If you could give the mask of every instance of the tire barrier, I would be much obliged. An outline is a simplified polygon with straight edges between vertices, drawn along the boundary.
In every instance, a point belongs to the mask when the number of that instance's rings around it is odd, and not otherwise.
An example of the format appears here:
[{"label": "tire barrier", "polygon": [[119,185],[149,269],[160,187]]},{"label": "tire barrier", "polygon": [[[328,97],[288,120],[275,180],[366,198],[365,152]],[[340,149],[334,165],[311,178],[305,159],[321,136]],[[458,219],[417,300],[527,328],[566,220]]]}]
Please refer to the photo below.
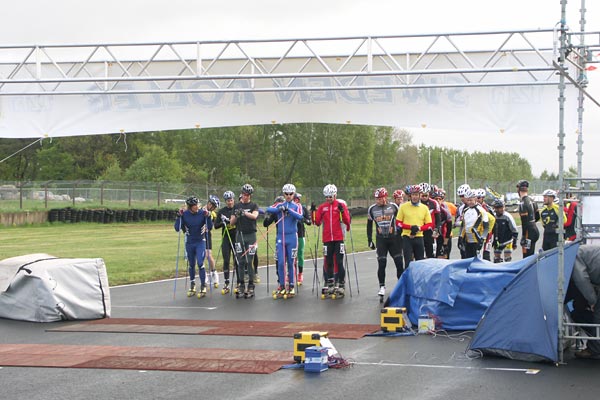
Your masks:
[{"label": "tire barrier", "polygon": [[133,223],[145,221],[174,221],[177,216],[177,210],[160,210],[156,209],[148,210],[133,209],[125,210],[99,209],[75,209],[69,207],[60,209],[50,209],[48,212],[48,222],[55,223],[55,222],[70,223],[89,222],[109,224],[110,223]]}]

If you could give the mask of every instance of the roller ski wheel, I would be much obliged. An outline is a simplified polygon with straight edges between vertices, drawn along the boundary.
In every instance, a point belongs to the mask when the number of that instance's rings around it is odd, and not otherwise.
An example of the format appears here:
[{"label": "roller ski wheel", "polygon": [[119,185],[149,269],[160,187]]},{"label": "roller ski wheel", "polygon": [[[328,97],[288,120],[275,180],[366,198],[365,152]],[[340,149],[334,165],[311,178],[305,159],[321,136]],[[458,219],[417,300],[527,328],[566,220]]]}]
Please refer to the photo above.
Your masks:
[{"label": "roller ski wheel", "polygon": [[379,302],[382,303],[384,302],[385,290],[385,286],[380,286],[380,288],[378,294],[379,298]]},{"label": "roller ski wheel", "polygon": [[225,285],[221,291],[222,296],[223,295],[227,295],[226,294],[230,293],[231,290],[228,284],[225,284]]},{"label": "roller ski wheel", "polygon": [[285,293],[286,293],[285,289],[281,287],[274,291],[272,296],[274,300],[284,298]]},{"label": "roller ski wheel", "polygon": [[248,299],[250,298],[254,298],[255,294],[254,289],[248,289],[244,294],[244,298]]},{"label": "roller ski wheel", "polygon": [[334,288],[332,287],[323,287],[322,290],[321,295],[321,299],[326,299],[330,298],[334,299],[336,297],[332,297],[334,296]]},{"label": "roller ski wheel", "polygon": [[300,286],[303,284],[303,273],[299,273],[298,276],[297,285]]},{"label": "roller ski wheel", "polygon": [[200,291],[197,294],[197,298],[199,299],[205,297],[207,295],[207,291],[206,287],[202,287]]},{"label": "roller ski wheel", "polygon": [[239,298],[243,298],[244,296],[244,288],[241,286],[237,286],[234,290],[234,292],[236,299]]},{"label": "roller ski wheel", "polygon": [[294,288],[288,290],[283,294],[283,298],[284,300],[295,297],[296,293]]},{"label": "roller ski wheel", "polygon": [[256,283],[260,283],[261,281],[260,276],[259,278],[258,274],[255,274],[254,278],[254,282]]},{"label": "roller ski wheel", "polygon": [[192,297],[196,295],[196,289],[195,284],[192,283],[190,286],[190,287],[187,292],[187,297]]}]

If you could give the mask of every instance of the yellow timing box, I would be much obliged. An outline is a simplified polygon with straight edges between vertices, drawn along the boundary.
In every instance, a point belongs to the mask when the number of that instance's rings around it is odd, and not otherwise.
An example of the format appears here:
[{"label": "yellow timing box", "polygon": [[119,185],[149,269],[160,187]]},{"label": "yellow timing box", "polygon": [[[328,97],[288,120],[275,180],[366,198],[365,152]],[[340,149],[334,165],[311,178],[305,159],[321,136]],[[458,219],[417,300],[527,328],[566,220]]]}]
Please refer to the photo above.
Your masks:
[{"label": "yellow timing box", "polygon": [[381,310],[381,320],[380,324],[382,332],[400,332],[405,330],[406,323],[404,317],[406,314],[406,307],[386,307]]},{"label": "yellow timing box", "polygon": [[312,346],[321,346],[321,338],[327,338],[329,332],[307,331],[305,332],[301,332],[294,334],[294,351],[293,355],[294,361],[299,363],[305,361],[305,349]]}]

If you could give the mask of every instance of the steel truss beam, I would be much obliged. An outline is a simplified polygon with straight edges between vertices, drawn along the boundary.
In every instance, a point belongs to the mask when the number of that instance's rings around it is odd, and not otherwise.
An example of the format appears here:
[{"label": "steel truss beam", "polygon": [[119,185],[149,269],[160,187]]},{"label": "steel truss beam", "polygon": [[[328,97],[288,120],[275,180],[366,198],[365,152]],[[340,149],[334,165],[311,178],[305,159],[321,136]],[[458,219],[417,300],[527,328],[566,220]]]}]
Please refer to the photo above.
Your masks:
[{"label": "steel truss beam", "polygon": [[[391,89],[515,86],[558,85],[556,66],[552,64],[556,57],[556,31],[545,30],[434,34],[369,37],[223,41],[156,43],[13,46],[0,46],[0,95],[40,95],[178,93],[254,92]],[[495,48],[480,50],[494,42]]]}]

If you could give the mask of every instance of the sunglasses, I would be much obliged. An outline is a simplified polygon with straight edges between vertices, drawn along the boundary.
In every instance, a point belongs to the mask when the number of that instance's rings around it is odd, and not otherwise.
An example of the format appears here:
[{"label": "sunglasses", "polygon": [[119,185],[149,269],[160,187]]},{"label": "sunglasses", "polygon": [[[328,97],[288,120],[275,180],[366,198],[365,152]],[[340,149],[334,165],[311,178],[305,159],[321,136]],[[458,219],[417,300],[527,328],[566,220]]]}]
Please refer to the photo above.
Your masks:
[{"label": "sunglasses", "polygon": [[284,193],[284,195],[289,196],[294,195],[294,193]]},{"label": "sunglasses", "polygon": [[326,196],[327,199],[333,199],[333,196]]}]

